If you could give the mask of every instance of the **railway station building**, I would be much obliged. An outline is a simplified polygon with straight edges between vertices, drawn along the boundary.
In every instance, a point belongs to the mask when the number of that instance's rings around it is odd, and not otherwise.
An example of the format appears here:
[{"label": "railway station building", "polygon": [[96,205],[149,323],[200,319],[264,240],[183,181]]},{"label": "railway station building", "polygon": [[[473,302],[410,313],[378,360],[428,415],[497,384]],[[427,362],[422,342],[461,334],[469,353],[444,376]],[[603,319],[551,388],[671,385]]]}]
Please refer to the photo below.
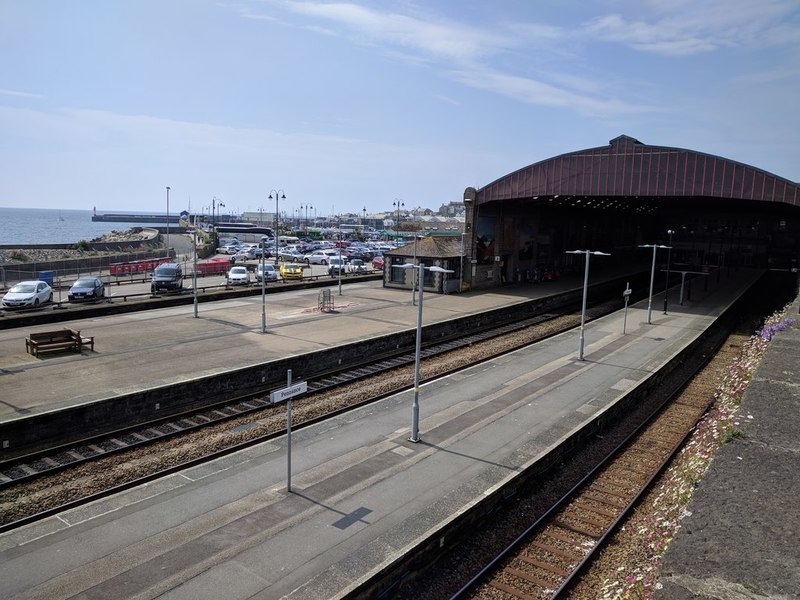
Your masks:
[{"label": "railway station building", "polygon": [[[797,269],[800,231],[800,184],[727,158],[680,148],[648,145],[623,134],[604,146],[576,151],[537,162],[506,175],[481,188],[467,188],[464,193],[466,212],[463,265],[463,288],[486,288],[513,282],[541,280],[544,274],[558,274],[582,268],[582,257],[566,253],[573,250],[604,251],[612,256],[592,264],[593,271],[604,265],[642,263],[648,264],[653,252],[639,247],[648,244],[669,245],[673,269],[708,272],[716,269],[745,267]],[[666,253],[660,253],[658,264],[666,263]]]}]

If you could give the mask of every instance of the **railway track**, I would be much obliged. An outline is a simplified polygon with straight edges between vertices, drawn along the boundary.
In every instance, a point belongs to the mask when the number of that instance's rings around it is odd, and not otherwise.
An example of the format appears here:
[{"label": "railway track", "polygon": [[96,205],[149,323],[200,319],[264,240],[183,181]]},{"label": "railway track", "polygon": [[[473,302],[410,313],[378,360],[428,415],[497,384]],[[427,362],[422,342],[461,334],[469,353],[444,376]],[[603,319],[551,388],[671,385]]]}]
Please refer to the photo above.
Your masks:
[{"label": "railway track", "polygon": [[[118,431],[113,434],[90,438],[66,447],[44,450],[16,459],[0,463],[0,489],[83,464],[101,457],[123,452],[218,423],[224,422],[250,414],[273,409],[269,397],[269,392],[261,392],[188,413]],[[415,363],[414,352],[406,352],[368,364],[327,374],[307,382],[309,394],[318,394]],[[453,340],[428,346],[420,353],[423,359],[431,358],[466,347],[532,327],[558,317],[552,314],[546,313],[487,331],[465,335]],[[602,306],[597,311],[608,310]]]},{"label": "railway track", "polygon": [[[482,558],[482,567],[476,567],[474,556],[478,541],[462,544],[441,561],[438,570],[427,573],[397,595],[402,600],[410,598],[427,599],[436,598],[494,600],[533,600],[570,597],[575,587],[617,528],[623,525],[643,494],[647,493],[714,401],[719,369],[737,356],[743,336],[735,333],[706,351],[708,362],[700,359],[698,366],[686,368],[693,378],[686,385],[687,371],[668,384],[674,387],[663,408],[648,408],[642,424],[621,436],[602,452],[605,458],[600,460],[578,456],[575,460],[597,465],[569,489],[543,500],[522,500],[502,514],[495,515],[492,525],[474,533],[475,539],[511,539],[509,543],[496,545],[494,553]],[[549,492],[547,484],[537,491],[545,497]],[[505,527],[517,532],[510,535],[498,532]],[[652,406],[662,405],[664,399],[658,399]],[[531,522],[531,512],[538,516]]]}]

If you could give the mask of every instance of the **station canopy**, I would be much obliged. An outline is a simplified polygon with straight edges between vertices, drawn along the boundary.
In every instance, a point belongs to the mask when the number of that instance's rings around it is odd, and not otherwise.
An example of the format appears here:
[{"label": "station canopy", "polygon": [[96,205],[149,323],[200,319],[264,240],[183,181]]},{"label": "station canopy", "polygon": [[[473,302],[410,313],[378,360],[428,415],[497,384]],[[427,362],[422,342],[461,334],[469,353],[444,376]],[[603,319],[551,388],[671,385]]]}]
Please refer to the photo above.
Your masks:
[{"label": "station canopy", "polygon": [[634,209],[652,199],[721,199],[735,201],[755,201],[800,206],[800,185],[771,173],[722,157],[679,148],[646,145],[629,136],[621,135],[605,146],[564,154],[532,164],[500,178],[476,191],[476,205],[499,201],[521,201],[548,202],[583,208],[611,208]]}]

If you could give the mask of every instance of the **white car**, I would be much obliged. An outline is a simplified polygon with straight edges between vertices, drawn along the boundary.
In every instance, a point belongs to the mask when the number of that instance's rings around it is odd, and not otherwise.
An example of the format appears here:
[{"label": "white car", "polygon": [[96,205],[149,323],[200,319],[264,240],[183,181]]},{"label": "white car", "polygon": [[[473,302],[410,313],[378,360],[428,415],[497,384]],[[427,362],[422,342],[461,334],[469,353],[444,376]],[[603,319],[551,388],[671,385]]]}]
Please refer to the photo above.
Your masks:
[{"label": "white car", "polygon": [[327,265],[330,261],[330,257],[338,255],[338,250],[316,250],[302,257],[302,261],[308,264],[314,264]]},{"label": "white car", "polygon": [[41,304],[51,302],[53,298],[53,293],[51,287],[44,281],[33,280],[31,281],[23,281],[16,284],[3,296],[2,303],[2,307],[6,309],[29,307],[37,307]]},{"label": "white car", "polygon": [[227,272],[227,285],[248,285],[250,282],[250,273],[246,267],[242,266],[234,266]]}]

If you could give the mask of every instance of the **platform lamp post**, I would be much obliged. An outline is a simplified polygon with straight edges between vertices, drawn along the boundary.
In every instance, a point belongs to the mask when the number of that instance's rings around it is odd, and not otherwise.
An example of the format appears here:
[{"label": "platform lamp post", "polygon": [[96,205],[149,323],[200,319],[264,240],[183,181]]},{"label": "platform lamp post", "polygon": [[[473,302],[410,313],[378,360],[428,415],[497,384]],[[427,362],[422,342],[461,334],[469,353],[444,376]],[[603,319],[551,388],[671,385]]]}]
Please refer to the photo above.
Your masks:
[{"label": "platform lamp post", "polygon": [[671,260],[672,238],[676,231],[670,229],[667,232],[669,238],[668,253],[665,283],[664,305],[664,309],[663,314],[667,315],[668,301],[668,296],[669,280]]},{"label": "platform lamp post", "polygon": [[197,284],[197,229],[195,228],[192,233],[193,249],[193,271],[192,275],[193,293],[193,310],[194,318],[198,318],[198,307]]},{"label": "platform lamp post", "polygon": [[412,407],[412,419],[411,434],[408,440],[414,443],[419,442],[419,399],[420,377],[421,342],[423,305],[423,271],[426,270],[437,273],[451,273],[454,271],[435,266],[426,266],[422,264],[417,265],[409,263],[399,265],[393,265],[394,268],[409,269],[415,269],[420,284],[416,331],[415,360],[414,391],[414,397]]},{"label": "platform lamp post", "polygon": [[274,234],[275,240],[275,264],[277,269],[278,261],[279,230],[279,198],[285,200],[286,198],[285,193],[281,190],[272,189],[268,197],[268,200],[273,200],[273,192],[275,196],[275,204],[276,208],[275,213],[275,230]]},{"label": "platform lamp post", "polygon": [[567,254],[585,254],[585,270],[583,292],[581,318],[579,344],[579,351],[578,360],[584,360],[584,351],[585,339],[584,335],[588,288],[588,282],[590,255],[603,256],[610,256],[610,254],[599,251],[581,250],[566,251]]},{"label": "platform lamp post", "polygon": [[170,257],[170,223],[169,221],[170,217],[169,204],[169,198],[170,186],[166,186],[166,242],[167,256]]},{"label": "platform lamp post", "polygon": [[338,257],[338,263],[337,267],[338,275],[338,295],[341,296],[342,294],[342,272],[344,268],[341,251],[342,251],[342,243],[341,220],[341,215],[338,215],[337,218],[338,236],[339,240],[338,249],[339,250]]},{"label": "platform lamp post", "polygon": [[459,292],[460,294],[463,290],[463,284],[464,256],[465,244],[464,239],[467,233],[462,231],[461,236],[460,264]]},{"label": "platform lamp post", "polygon": [[669,247],[664,245],[649,244],[647,245],[639,245],[640,248],[652,248],[653,252],[650,283],[648,304],[647,313],[647,323],[652,324],[651,318],[652,316],[652,301],[656,256],[657,248],[666,249]]},{"label": "platform lamp post", "polygon": [[268,238],[265,236],[261,236],[261,259],[260,263],[261,271],[261,285],[262,307],[261,315],[262,325],[262,333],[266,333],[267,328],[265,294],[265,278],[266,280],[265,271],[265,253],[266,243]]}]

